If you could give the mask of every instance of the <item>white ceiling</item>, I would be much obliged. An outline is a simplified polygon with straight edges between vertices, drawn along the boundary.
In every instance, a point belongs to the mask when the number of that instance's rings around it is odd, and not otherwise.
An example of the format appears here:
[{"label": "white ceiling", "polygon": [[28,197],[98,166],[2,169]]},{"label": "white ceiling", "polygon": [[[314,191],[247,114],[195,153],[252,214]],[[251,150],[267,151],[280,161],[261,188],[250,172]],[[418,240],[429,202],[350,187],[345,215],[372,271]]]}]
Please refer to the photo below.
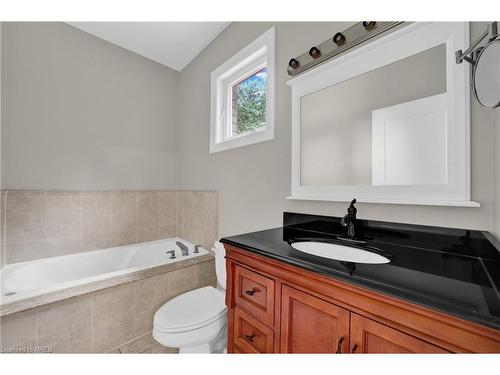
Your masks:
[{"label": "white ceiling", "polygon": [[230,22],[67,22],[71,25],[107,41],[129,50],[162,64],[179,72],[187,65],[221,32],[228,26]]}]

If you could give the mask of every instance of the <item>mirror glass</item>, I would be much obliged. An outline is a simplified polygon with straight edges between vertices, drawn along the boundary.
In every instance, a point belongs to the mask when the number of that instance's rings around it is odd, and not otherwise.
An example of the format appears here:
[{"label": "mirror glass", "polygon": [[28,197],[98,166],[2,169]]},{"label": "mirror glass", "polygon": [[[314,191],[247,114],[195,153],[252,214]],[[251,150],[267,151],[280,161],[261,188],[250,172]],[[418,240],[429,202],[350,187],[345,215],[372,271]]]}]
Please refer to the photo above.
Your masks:
[{"label": "mirror glass", "polygon": [[500,105],[500,40],[494,40],[486,45],[479,55],[474,71],[474,89],[475,95],[480,104],[488,108],[494,108]]},{"label": "mirror glass", "polygon": [[443,44],[336,84],[302,97],[300,127],[301,136],[300,181],[302,186],[330,185],[438,185],[447,183],[447,108],[446,45]]}]

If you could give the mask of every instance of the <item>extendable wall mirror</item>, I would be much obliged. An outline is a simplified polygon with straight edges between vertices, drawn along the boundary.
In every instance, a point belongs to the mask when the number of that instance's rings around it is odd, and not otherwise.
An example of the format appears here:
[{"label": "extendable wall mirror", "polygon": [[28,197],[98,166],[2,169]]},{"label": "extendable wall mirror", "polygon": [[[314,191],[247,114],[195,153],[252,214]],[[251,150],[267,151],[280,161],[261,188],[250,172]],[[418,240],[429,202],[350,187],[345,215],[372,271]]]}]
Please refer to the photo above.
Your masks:
[{"label": "extendable wall mirror", "polygon": [[[456,62],[460,65],[464,60],[472,65],[472,90],[475,97],[480,104],[486,108],[495,108],[500,106],[500,36],[497,22],[493,22],[488,25],[486,30],[478,37],[464,53],[460,50],[456,51]],[[480,47],[480,43],[487,39],[486,45]]]},{"label": "extendable wall mirror", "polygon": [[473,89],[474,95],[478,101],[483,107],[490,108],[495,108],[500,106],[500,40],[496,39],[487,44],[478,52],[473,69]]}]

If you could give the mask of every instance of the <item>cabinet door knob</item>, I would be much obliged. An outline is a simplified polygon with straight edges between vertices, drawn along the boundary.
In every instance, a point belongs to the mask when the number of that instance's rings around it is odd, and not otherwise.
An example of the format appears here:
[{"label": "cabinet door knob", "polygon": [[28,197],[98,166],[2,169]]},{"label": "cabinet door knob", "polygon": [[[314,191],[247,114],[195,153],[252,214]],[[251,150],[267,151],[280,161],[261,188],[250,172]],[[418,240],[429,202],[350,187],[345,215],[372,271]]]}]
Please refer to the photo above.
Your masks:
[{"label": "cabinet door knob", "polygon": [[358,348],[358,344],[354,344],[354,346],[352,348],[351,352],[352,354],[356,353],[356,352]]},{"label": "cabinet door knob", "polygon": [[250,289],[252,290],[246,290],[245,293],[250,296],[253,296],[257,291],[257,289],[255,288]]},{"label": "cabinet door knob", "polygon": [[344,340],[344,337],[341,337],[338,342],[337,349],[336,353],[338,354],[342,354],[342,344]]},{"label": "cabinet door knob", "polygon": [[255,333],[250,334],[252,335],[245,335],[245,338],[248,340],[246,341],[253,342],[254,336],[255,338]]}]

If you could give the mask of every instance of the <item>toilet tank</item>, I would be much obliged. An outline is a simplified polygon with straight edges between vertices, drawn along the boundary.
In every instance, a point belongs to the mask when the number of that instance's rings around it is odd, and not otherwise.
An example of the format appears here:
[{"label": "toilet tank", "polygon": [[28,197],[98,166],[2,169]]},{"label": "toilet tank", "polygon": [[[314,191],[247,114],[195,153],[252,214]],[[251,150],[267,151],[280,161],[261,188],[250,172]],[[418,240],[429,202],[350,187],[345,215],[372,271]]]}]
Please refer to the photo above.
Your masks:
[{"label": "toilet tank", "polygon": [[226,276],[225,253],[225,249],[223,244],[217,241],[215,244],[215,267],[218,283],[225,291],[226,287]]}]

